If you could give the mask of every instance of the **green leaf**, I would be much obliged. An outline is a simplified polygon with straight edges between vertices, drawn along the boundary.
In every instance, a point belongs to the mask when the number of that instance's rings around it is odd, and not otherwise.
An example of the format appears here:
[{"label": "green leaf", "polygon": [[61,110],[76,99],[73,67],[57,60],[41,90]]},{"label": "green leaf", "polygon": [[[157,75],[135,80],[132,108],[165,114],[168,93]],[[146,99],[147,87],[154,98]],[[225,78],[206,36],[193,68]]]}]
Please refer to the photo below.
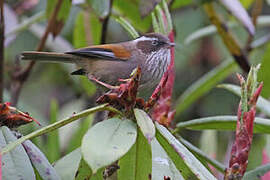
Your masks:
[{"label": "green leaf", "polygon": [[76,173],[76,175],[75,179],[78,180],[90,179],[90,178],[92,175],[92,171],[90,167],[88,165],[84,160],[82,157],[79,163],[79,167]]},{"label": "green leaf", "polygon": [[168,155],[173,161],[178,170],[185,179],[216,179],[207,169],[207,168],[203,166],[199,160],[195,158],[195,156],[170,133],[165,127],[156,123],[157,131],[158,129],[157,133],[156,138],[167,153]]},{"label": "green leaf", "polygon": [[222,173],[226,172],[225,171],[225,167],[226,168],[223,164],[214,159],[210,157],[198,148],[193,145],[189,142],[182,138],[182,137],[179,136],[177,137],[180,142],[184,145],[195,155],[201,159],[198,160],[203,160],[208,163],[210,164]]},{"label": "green leaf", "polygon": [[81,142],[84,135],[88,130],[91,126],[93,119],[93,115],[89,115],[89,116],[85,118],[85,119],[80,122],[80,126],[79,126],[74,134],[73,134],[69,144],[67,152],[70,152],[76,149],[81,146]]},{"label": "green leaf", "polygon": [[91,169],[88,165],[84,160],[83,158],[82,158],[79,164],[79,167],[76,173],[76,175],[75,180],[103,180],[103,174],[104,168],[101,169],[96,172],[98,173],[92,174],[92,170]]},{"label": "green leaf", "polygon": [[137,31],[135,29],[128,21],[121,17],[114,17],[117,22],[123,26],[123,27],[132,37],[132,38],[136,39],[135,38],[139,37],[139,35]]},{"label": "green leaf", "polygon": [[158,33],[162,33],[161,32],[159,25],[157,21],[157,18],[154,12],[151,13],[152,19],[152,24],[154,31],[154,32]]},{"label": "green leaf", "polygon": [[85,28],[84,19],[84,14],[85,13],[81,12],[79,13],[78,13],[76,18],[75,23],[73,34],[73,44],[75,48],[87,47],[85,46],[89,45],[87,43]]},{"label": "green leaf", "polygon": [[61,179],[66,180],[74,180],[74,178],[78,168],[79,168],[80,161],[82,156],[81,155],[81,149],[79,148],[66,155],[57,161],[55,163],[54,167],[57,172],[59,175]]},{"label": "green leaf", "polygon": [[173,2],[171,8],[174,9],[179,8],[192,4],[192,0],[176,0],[174,1]]},{"label": "green leaf", "polygon": [[108,16],[110,8],[110,0],[88,0],[88,2],[98,16],[102,19]]},{"label": "green leaf", "polygon": [[264,165],[262,165],[250,171],[246,172],[243,178],[243,180],[257,180],[257,179],[259,180],[261,176],[262,176],[266,173],[270,171],[270,163]]},{"label": "green leaf", "polygon": [[152,120],[146,112],[140,109],[135,108],[134,111],[135,116],[137,121],[137,123],[141,130],[143,134],[147,139],[150,144],[151,140],[155,137],[155,128],[154,124]]},{"label": "green leaf", "polygon": [[269,94],[270,88],[270,80],[269,82],[270,76],[270,70],[269,72],[270,62],[269,60],[270,56],[270,44],[268,44],[264,52],[263,58],[261,63],[261,67],[258,73],[258,80],[263,82],[263,86],[261,94],[263,97],[268,98],[270,97],[270,92]]},{"label": "green leaf", "polygon": [[199,98],[208,92],[219,82],[223,80],[229,75],[237,69],[237,64],[236,66],[235,62],[231,59],[225,61],[206,74],[194,83],[178,98],[176,108],[176,117],[180,114]]},{"label": "green leaf", "polygon": [[27,140],[47,133],[64,126],[74,121],[87,116],[93,113],[106,110],[114,112],[118,114],[122,114],[119,111],[109,106],[107,105],[109,104],[103,104],[83,111],[76,114],[74,114],[70,117],[64,118],[66,119],[61,120],[42,128],[35,131],[27,135],[23,136],[15,141],[2,148],[0,153],[3,155],[9,152],[18,146],[22,143]]},{"label": "green leaf", "polygon": [[239,20],[250,34],[253,35],[255,34],[255,28],[251,19],[248,13],[239,1],[240,0],[220,0],[219,2],[223,4],[228,10],[231,13]]},{"label": "green leaf", "polygon": [[[65,0],[64,0],[61,5],[59,12],[57,16],[57,20],[66,21],[69,15],[69,13],[71,6],[71,1]],[[48,19],[50,18],[58,1],[59,0],[47,0],[46,15]]]},{"label": "green leaf", "polygon": [[126,154],[120,159],[119,164],[120,168],[118,172],[118,180],[138,180],[147,179],[151,176],[152,168],[152,160],[151,147],[147,140],[144,136],[140,130],[139,129],[136,142],[132,147],[127,154]]},{"label": "green leaf", "polygon": [[90,129],[85,135],[82,141],[82,154],[84,159],[92,169],[93,173],[96,173],[98,169],[109,165],[117,160],[123,156],[132,146],[136,140],[137,132],[136,125],[130,120],[126,119],[122,120],[117,118],[113,118],[108,120],[100,122]]},{"label": "green leaf", "polygon": [[[193,130],[204,130],[208,129],[223,130],[229,130],[234,131],[236,126],[237,116],[212,116],[214,117],[201,118],[178,123],[176,126],[179,129],[185,128]],[[269,134],[270,132],[270,121],[269,119],[259,118],[255,118],[254,125],[254,133],[265,133]]]},{"label": "green leaf", "polygon": [[[33,168],[29,158],[27,154],[22,145],[20,145],[8,153],[4,155],[2,155],[2,178],[5,180],[9,180],[24,179],[28,180],[29,179],[35,179],[34,169]],[[0,147],[1,149],[7,145],[5,144],[7,144],[16,140],[17,139],[10,130],[10,129],[4,126],[3,125],[0,129]]]},{"label": "green leaf", "polygon": [[[270,102],[267,100],[260,96],[258,99],[256,107],[258,109],[262,112],[269,117],[270,117]],[[222,85],[218,85],[218,87],[223,88],[239,96],[240,96],[241,92],[240,91],[240,87],[236,85],[228,84],[220,84]]]},{"label": "green leaf", "polygon": [[116,11],[120,13],[121,17],[125,17],[125,19],[128,19],[134,27],[140,31],[146,32],[150,28],[151,24],[151,16],[148,16],[142,19],[140,15],[139,8],[139,3],[138,1],[130,0],[114,0],[113,6]]},{"label": "green leaf", "polygon": [[58,175],[56,171],[49,162],[45,155],[40,151],[38,147],[36,147],[29,139],[22,144],[26,151],[33,165],[38,173],[42,179],[47,179],[60,180],[60,176]]},{"label": "green leaf", "polygon": [[155,180],[164,180],[164,176],[170,177],[173,180],[183,180],[183,178],[175,166],[173,162],[168,156],[164,149],[162,147],[158,142],[156,138],[155,137],[151,143],[152,151],[152,179]]},{"label": "green leaf", "polygon": [[[60,149],[59,136],[58,131],[56,131],[48,133],[48,139],[46,147],[47,147],[47,156],[48,160],[52,163],[59,159],[60,157]],[[50,124],[52,124],[56,122],[57,121],[58,111],[58,104],[56,100],[54,98],[52,101],[51,99],[50,114]]]},{"label": "green leaf", "polygon": [[101,32],[102,26],[100,22],[97,17],[93,14],[86,11],[81,11],[77,16],[75,21],[75,25],[73,35],[73,43],[75,48],[79,48],[88,46],[94,44],[99,44],[100,42],[101,36]]},{"label": "green leaf", "polygon": [[94,94],[96,91],[96,86],[90,81],[89,80],[86,76],[80,76],[80,82],[81,86],[85,93],[87,93],[87,94],[89,97],[94,95]]},{"label": "green leaf", "polygon": [[243,6],[244,7],[247,9],[250,7],[255,0],[239,0]]}]

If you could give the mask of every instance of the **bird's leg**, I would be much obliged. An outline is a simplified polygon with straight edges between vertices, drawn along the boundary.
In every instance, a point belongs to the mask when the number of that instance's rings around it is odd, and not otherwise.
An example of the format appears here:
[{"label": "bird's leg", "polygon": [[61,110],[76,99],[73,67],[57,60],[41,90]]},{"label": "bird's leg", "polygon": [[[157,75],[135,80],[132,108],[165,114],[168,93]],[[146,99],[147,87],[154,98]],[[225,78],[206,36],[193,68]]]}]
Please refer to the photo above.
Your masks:
[{"label": "bird's leg", "polygon": [[116,89],[120,87],[118,86],[113,86],[111,85],[98,80],[97,78],[91,75],[90,77],[89,75],[89,79],[92,81],[96,82],[97,84],[101,84],[100,85],[112,90],[112,89]]}]

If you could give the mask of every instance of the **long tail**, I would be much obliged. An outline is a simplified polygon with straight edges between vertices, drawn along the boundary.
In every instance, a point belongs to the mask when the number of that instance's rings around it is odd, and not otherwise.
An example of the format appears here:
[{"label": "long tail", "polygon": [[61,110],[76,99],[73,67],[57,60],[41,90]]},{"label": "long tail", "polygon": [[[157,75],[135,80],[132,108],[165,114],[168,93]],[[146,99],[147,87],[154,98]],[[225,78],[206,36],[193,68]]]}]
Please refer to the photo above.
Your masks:
[{"label": "long tail", "polygon": [[21,55],[20,59],[23,60],[43,61],[52,62],[58,62],[73,63],[75,61],[80,59],[81,58],[70,54],[58,53],[45,52],[29,51],[24,51]]}]

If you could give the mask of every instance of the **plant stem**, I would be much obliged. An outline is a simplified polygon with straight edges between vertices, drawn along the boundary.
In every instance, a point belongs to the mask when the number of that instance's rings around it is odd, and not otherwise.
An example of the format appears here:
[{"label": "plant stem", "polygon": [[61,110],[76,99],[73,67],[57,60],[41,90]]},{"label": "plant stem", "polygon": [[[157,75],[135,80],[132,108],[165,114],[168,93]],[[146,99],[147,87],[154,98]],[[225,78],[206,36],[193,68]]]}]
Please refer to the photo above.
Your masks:
[{"label": "plant stem", "polygon": [[3,102],[3,97],[4,81],[4,66],[3,68],[4,64],[4,37],[5,39],[4,32],[5,28],[4,19],[4,1],[2,0],[0,2],[0,12],[1,10],[0,15],[0,103]]},{"label": "plant stem", "polygon": [[100,43],[101,41],[101,44],[105,44],[106,42],[107,32],[109,19],[110,17],[112,8],[113,0],[109,0],[109,7],[110,5],[109,10],[109,12],[105,19],[103,21],[102,26],[101,39]]},{"label": "plant stem", "polygon": [[[254,4],[254,6],[252,10],[252,21],[255,27],[256,27],[257,23],[257,20],[259,16],[261,13],[263,5],[263,0],[256,0]],[[251,51],[252,49],[251,45],[250,47],[252,40],[253,42],[254,36],[250,34],[249,34],[246,44],[245,48],[246,48],[247,51]]]},{"label": "plant stem", "polygon": [[25,141],[30,139],[53,131],[70,123],[81,118],[86,117],[91,114],[100,111],[106,111],[104,110],[110,111],[116,113],[120,115],[124,115],[121,112],[116,109],[112,107],[108,106],[108,104],[102,104],[104,105],[96,106],[96,107],[85,110],[76,114],[73,114],[72,116],[56,122],[40,129],[33,132],[25,136],[23,136],[15,141],[8,144],[8,145],[1,149],[0,154],[3,155],[7,153],[13,149],[17,146]]},{"label": "plant stem", "polygon": [[[25,83],[29,76],[35,64],[35,61],[31,61],[25,69],[17,73],[15,72],[13,76],[14,83],[13,83],[11,91],[11,102],[13,106],[16,106],[23,84]],[[55,23],[57,16],[62,4],[63,0],[58,0],[58,1],[50,18],[46,29],[36,50],[39,51],[41,51],[45,46],[46,41],[50,32],[52,28]]]},{"label": "plant stem", "polygon": [[214,3],[205,3],[204,8],[205,11],[211,22],[211,23],[215,25],[219,34],[223,41],[223,42],[240,67],[244,72],[248,73],[250,69],[248,58],[240,46],[235,38],[229,30],[225,23],[223,22],[216,12],[214,7],[213,4]]}]

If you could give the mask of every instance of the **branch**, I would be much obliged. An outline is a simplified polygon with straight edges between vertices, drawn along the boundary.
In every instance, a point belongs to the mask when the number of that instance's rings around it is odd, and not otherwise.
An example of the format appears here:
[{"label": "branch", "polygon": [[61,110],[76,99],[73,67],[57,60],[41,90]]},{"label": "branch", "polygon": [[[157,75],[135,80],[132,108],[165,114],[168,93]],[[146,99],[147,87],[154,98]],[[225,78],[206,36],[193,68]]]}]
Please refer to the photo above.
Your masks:
[{"label": "branch", "polygon": [[[256,0],[254,6],[252,10],[252,21],[255,27],[256,27],[257,23],[257,20],[259,16],[261,13],[263,5],[263,0]],[[250,52],[252,49],[251,44],[254,38],[254,36],[249,34],[249,35],[246,45],[246,51]]]},{"label": "branch", "polygon": [[232,35],[231,33],[224,22],[219,18],[214,9],[213,4],[214,3],[208,3],[204,5],[204,7],[205,11],[209,18],[213,25],[214,24],[216,26],[217,30],[225,45],[230,52],[233,57],[243,71],[248,72],[249,72],[250,67],[249,65],[248,58],[236,40]]},{"label": "branch", "polygon": [[109,4],[110,8],[109,6],[109,12],[105,19],[103,21],[102,26],[101,39],[100,43],[101,41],[101,44],[105,44],[106,42],[107,32],[109,19],[110,17],[112,8],[113,0],[108,0],[110,1]]},{"label": "branch", "polygon": [[116,109],[112,107],[108,106],[108,104],[104,104],[99,106],[85,110],[76,114],[73,114],[72,116],[56,122],[40,129],[33,132],[25,136],[23,136],[15,141],[12,142],[8,144],[8,145],[1,149],[0,154],[1,156],[7,153],[25,141],[30,139],[36,137],[40,136],[49,132],[51,132],[72,122],[81,118],[86,117],[91,114],[96,113],[94,112],[105,111],[105,110],[110,111],[116,113],[120,115],[124,115],[121,112]]},{"label": "branch", "polygon": [[[14,82],[13,83],[11,87],[11,102],[13,106],[16,106],[22,87],[25,82],[28,78],[35,64],[35,61],[31,61],[28,65],[24,70],[17,72],[16,70],[15,72],[12,76]],[[46,41],[50,32],[52,28],[55,24],[56,19],[59,11],[61,7],[63,0],[58,0],[58,1],[52,14],[50,18],[46,29],[36,50],[37,51],[42,51],[42,50],[45,46]]]},{"label": "branch", "polygon": [[0,103],[3,102],[3,97],[4,81],[4,66],[3,68],[4,64],[4,37],[5,39],[4,34],[5,27],[4,20],[4,1],[2,0],[0,2],[0,12],[1,10],[0,15]]}]

